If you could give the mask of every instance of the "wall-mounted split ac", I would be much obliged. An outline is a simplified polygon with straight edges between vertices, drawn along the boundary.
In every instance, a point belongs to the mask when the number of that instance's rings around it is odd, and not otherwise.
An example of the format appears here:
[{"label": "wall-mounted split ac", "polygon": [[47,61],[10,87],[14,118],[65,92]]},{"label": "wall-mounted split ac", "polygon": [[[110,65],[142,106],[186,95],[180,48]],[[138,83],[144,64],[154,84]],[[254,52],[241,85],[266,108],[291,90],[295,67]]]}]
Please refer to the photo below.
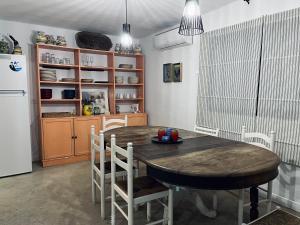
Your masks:
[{"label": "wall-mounted split ac", "polygon": [[177,26],[176,28],[170,29],[155,35],[153,39],[154,43],[154,47],[157,49],[162,50],[170,49],[185,46],[194,44],[193,43],[193,37],[191,36],[184,36],[179,34],[178,31],[179,28]]}]

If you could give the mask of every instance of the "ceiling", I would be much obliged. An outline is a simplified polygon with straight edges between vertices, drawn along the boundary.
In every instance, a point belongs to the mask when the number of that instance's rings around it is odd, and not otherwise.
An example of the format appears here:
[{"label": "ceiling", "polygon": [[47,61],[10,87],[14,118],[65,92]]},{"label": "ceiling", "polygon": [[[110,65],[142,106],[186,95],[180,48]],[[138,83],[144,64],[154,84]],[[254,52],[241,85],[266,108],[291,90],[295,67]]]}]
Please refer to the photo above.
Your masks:
[{"label": "ceiling", "polygon": [[[29,23],[59,27],[77,30],[82,30],[117,35],[121,32],[121,26],[125,21],[125,0],[4,0],[0,0],[0,19],[24,22]],[[134,37],[139,38],[152,34],[162,29],[178,24],[184,8],[185,0],[128,0],[128,21],[131,25],[132,33]],[[235,0],[200,0],[201,13],[205,13],[229,3]]]}]

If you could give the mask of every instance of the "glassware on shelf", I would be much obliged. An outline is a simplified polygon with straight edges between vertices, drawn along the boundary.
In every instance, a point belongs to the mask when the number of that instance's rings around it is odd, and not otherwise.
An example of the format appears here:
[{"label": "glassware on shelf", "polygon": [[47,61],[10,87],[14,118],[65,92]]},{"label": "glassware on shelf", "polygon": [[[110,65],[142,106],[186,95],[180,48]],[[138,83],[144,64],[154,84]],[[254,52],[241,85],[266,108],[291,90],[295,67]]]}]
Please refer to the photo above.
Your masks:
[{"label": "glassware on shelf", "polygon": [[93,56],[90,56],[89,59],[90,65],[92,68],[94,60]]},{"label": "glassware on shelf", "polygon": [[85,56],[81,56],[81,60],[82,66],[85,66]]},{"label": "glassware on shelf", "polygon": [[63,58],[64,64],[69,65],[71,64],[71,59],[69,58],[65,58],[64,59]]},{"label": "glassware on shelf", "polygon": [[131,97],[132,99],[136,99],[137,98],[136,93],[131,93]]}]

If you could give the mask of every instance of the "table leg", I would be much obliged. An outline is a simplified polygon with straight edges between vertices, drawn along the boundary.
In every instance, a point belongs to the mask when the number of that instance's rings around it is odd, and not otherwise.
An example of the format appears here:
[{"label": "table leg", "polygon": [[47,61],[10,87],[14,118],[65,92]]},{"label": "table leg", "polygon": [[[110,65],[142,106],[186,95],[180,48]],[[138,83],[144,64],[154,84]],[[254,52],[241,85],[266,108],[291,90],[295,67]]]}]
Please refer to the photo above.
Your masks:
[{"label": "table leg", "polygon": [[251,205],[250,210],[250,221],[256,220],[257,219],[259,215],[258,206],[258,188],[256,187],[251,187],[250,190],[250,200],[251,202],[250,207]]}]

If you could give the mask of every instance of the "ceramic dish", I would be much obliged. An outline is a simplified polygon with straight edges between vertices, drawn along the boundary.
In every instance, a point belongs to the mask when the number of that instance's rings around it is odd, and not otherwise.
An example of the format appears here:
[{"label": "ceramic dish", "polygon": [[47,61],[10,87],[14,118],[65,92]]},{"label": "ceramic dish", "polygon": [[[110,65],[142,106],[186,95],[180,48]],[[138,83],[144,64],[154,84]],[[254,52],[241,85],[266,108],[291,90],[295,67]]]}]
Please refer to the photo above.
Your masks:
[{"label": "ceramic dish", "polygon": [[62,78],[61,81],[64,82],[75,82],[75,78]]},{"label": "ceramic dish", "polygon": [[131,64],[119,64],[119,68],[130,69],[134,68],[133,67],[133,65]]},{"label": "ceramic dish", "polygon": [[115,82],[118,84],[123,84],[124,82],[124,77],[120,76],[116,76],[115,78]]},{"label": "ceramic dish", "polygon": [[132,77],[128,77],[128,83],[131,84],[137,84],[139,81],[138,77],[134,76],[130,76]]},{"label": "ceramic dish", "polygon": [[81,82],[84,83],[93,83],[95,81],[92,79],[81,79]]}]

